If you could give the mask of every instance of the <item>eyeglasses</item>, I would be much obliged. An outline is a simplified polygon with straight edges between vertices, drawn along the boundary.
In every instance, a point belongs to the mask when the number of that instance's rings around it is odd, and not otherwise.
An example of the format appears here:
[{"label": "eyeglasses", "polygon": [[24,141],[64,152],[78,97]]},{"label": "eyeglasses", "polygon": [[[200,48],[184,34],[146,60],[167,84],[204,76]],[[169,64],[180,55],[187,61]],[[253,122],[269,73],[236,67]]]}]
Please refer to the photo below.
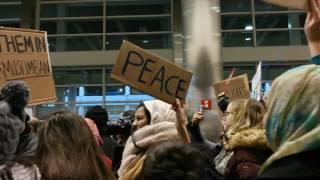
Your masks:
[{"label": "eyeglasses", "polygon": [[227,117],[229,115],[234,113],[226,111],[223,113],[223,117]]}]

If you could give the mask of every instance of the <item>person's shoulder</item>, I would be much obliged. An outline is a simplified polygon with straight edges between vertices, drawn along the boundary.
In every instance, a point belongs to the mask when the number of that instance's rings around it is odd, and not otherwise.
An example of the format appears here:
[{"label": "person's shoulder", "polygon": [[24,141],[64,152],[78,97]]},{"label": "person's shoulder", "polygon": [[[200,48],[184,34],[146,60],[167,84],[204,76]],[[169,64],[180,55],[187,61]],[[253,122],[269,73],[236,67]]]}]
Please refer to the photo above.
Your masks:
[{"label": "person's shoulder", "polygon": [[316,151],[310,151],[296,154],[292,155],[279,159],[275,161],[268,167],[263,171],[257,179],[261,180],[264,179],[304,179],[302,180],[311,179],[320,179],[319,164],[319,160],[318,156],[319,150],[314,150]]},{"label": "person's shoulder", "polygon": [[27,163],[8,162],[4,165],[1,165],[0,168],[0,176],[6,179],[6,176],[9,180],[11,176],[13,180],[32,180],[41,179],[41,175],[39,170],[37,166],[33,164]]}]

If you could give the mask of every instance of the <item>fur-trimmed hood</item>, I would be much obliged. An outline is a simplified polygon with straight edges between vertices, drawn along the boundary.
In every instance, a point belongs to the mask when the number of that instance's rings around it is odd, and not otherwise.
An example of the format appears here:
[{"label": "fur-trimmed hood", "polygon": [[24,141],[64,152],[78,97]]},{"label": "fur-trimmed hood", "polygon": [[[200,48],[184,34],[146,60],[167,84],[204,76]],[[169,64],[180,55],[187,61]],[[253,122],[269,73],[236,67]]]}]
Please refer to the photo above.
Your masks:
[{"label": "fur-trimmed hood", "polygon": [[268,150],[269,148],[267,144],[266,135],[266,133],[264,129],[247,129],[249,130],[244,130],[237,133],[230,138],[229,145],[231,149],[244,148],[251,148],[263,150]]}]

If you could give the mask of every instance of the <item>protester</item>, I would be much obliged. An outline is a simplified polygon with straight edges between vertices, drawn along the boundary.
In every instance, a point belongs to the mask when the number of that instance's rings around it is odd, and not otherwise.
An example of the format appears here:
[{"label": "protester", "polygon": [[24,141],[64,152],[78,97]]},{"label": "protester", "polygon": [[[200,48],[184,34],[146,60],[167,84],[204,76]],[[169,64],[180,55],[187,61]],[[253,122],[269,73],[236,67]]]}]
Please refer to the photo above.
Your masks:
[{"label": "protester", "polygon": [[[28,88],[24,82],[20,81],[12,81],[7,83],[1,88],[0,93],[0,132],[1,136],[0,147],[0,179],[24,180],[28,180],[41,179],[38,167],[30,162],[28,158],[33,155],[34,144],[29,142],[37,142],[37,140],[34,141],[33,136],[30,135],[26,129],[26,119],[24,109],[27,104],[29,97],[29,92]],[[16,151],[20,144],[19,152]],[[22,136],[21,133],[26,133]],[[27,140],[24,142],[20,141]],[[26,139],[23,137],[28,137]],[[20,146],[23,144],[24,146]]]},{"label": "protester", "polygon": [[142,103],[141,104],[137,106],[135,114],[135,118],[132,125],[133,125],[133,131],[135,131],[149,124],[150,124],[151,118],[150,112],[149,111],[145,105],[146,104]]},{"label": "protester", "polygon": [[[90,118],[86,118],[84,119],[86,123],[89,127],[94,137],[97,144],[98,145],[104,144],[103,143],[103,141],[101,137],[98,129],[96,125],[93,121],[94,120],[88,119]],[[112,168],[112,160],[104,154],[101,154],[100,156],[104,162],[106,166],[110,168],[111,170]]]},{"label": "protester", "polygon": [[[155,100],[151,101],[144,101],[144,108],[150,112],[150,118],[146,117],[146,114],[139,116],[144,113],[139,113],[138,108],[136,112],[136,117],[141,121],[146,121],[143,126],[137,125],[136,131],[131,135],[127,141],[122,158],[121,168],[118,171],[119,179],[124,180],[143,179],[143,165],[146,158],[146,153],[148,149],[159,144],[163,142],[181,142],[182,140],[181,136],[179,136],[177,128],[175,123],[177,118],[184,118],[177,121],[183,124],[186,120],[183,114],[177,115],[179,113],[185,110],[178,109],[184,107],[179,104],[177,113],[170,107],[172,106],[168,104],[159,100]],[[150,119],[150,123],[148,124],[148,119]]]},{"label": "protester", "polygon": [[101,136],[103,142],[100,145],[100,146],[103,150],[106,156],[110,157],[113,161],[114,157],[114,149],[121,146],[121,145],[114,140],[110,135],[107,124],[108,122],[108,113],[102,106],[98,106],[98,105],[89,109],[85,115],[85,118],[91,119],[96,125]]},{"label": "protester", "polygon": [[203,180],[205,172],[205,164],[199,151],[196,150],[190,146],[179,143],[163,143],[156,146],[147,153],[147,156],[143,167],[144,171],[144,180]]},{"label": "protester", "polygon": [[319,166],[320,140],[320,131],[319,127],[320,119],[320,104],[319,100],[320,96],[319,92],[320,82],[320,70],[319,66],[313,65],[305,65],[290,70],[280,76],[274,81],[268,97],[268,111],[265,117],[266,121],[266,131],[268,143],[274,153],[263,165],[260,176],[256,179],[316,179],[320,178]]},{"label": "protester", "polygon": [[261,166],[265,161],[272,153],[267,144],[265,135],[265,131],[263,125],[263,117],[266,111],[264,107],[260,102],[253,99],[242,99],[240,100],[232,101],[228,106],[225,112],[226,116],[226,121],[225,125],[227,129],[228,144],[229,148],[233,153],[229,160],[228,160],[224,175],[226,180],[245,180],[252,179],[257,176]]},{"label": "protester", "polygon": [[39,143],[35,160],[36,164],[39,166],[43,179],[93,179],[97,180],[110,179],[114,179],[110,169],[104,164],[103,159],[101,155],[102,153],[99,148],[90,129],[81,117],[71,112],[64,111],[53,113],[45,123],[39,133]]}]

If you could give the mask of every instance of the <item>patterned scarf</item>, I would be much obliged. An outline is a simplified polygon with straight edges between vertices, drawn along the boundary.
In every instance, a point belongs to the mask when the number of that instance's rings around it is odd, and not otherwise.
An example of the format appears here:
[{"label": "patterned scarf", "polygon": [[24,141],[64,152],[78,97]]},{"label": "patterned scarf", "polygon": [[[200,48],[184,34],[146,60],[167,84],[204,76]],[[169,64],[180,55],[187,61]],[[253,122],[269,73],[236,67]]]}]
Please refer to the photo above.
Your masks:
[{"label": "patterned scarf", "polygon": [[320,66],[314,65],[305,65],[290,70],[278,77],[274,82],[268,98],[268,111],[265,117],[266,123],[266,133],[269,145],[274,152],[274,154],[262,165],[261,172],[265,170],[270,164],[276,160],[283,158],[287,156],[315,149],[320,148],[320,92],[319,94],[320,86]]}]

